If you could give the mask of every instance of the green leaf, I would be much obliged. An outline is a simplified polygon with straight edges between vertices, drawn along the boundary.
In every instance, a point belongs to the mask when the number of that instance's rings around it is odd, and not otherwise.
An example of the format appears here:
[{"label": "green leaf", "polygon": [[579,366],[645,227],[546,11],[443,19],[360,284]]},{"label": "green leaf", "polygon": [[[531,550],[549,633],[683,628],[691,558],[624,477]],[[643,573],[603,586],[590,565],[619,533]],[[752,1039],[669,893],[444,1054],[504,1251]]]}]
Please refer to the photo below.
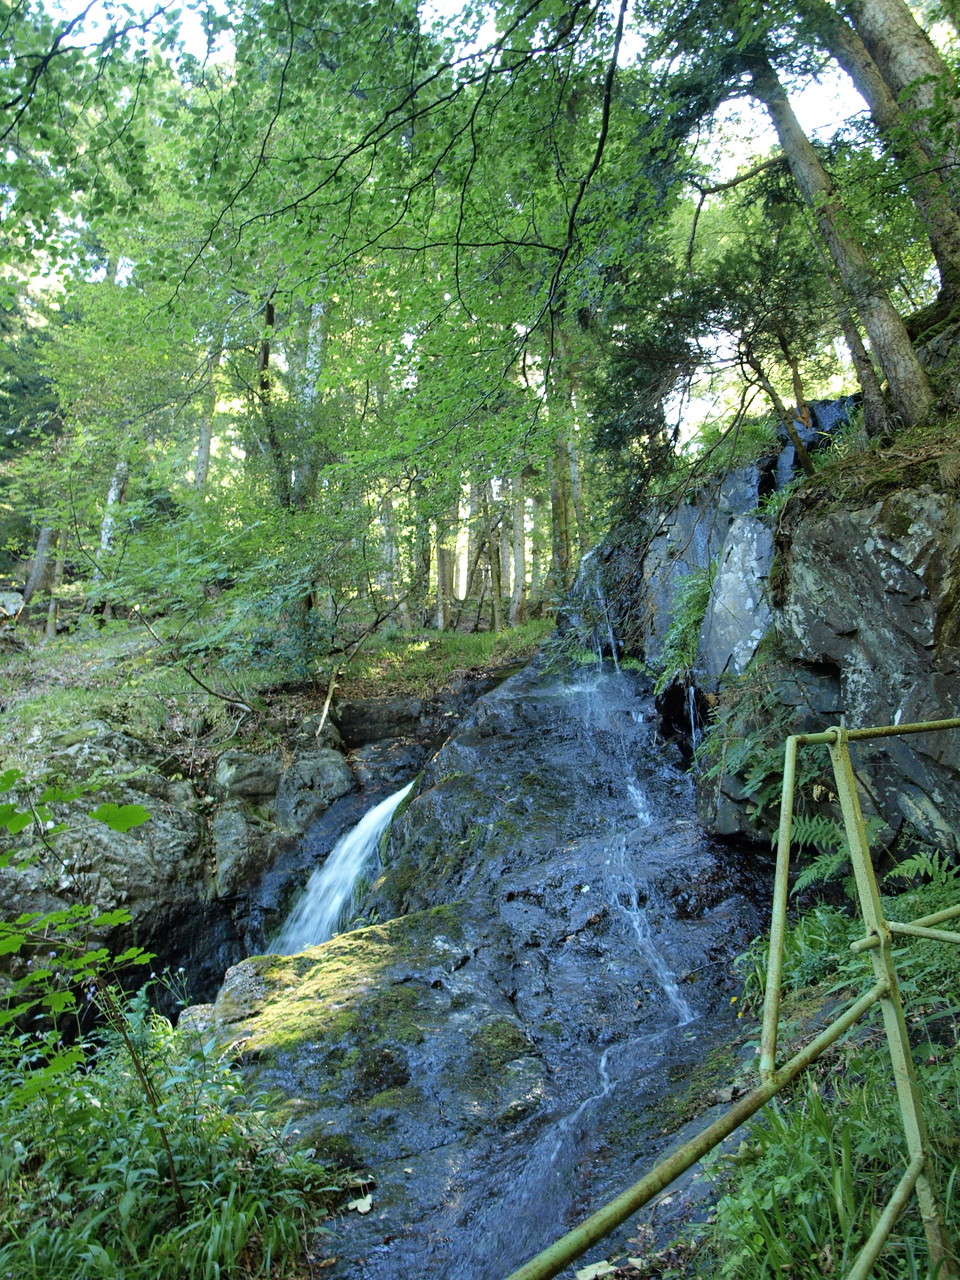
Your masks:
[{"label": "green leaf", "polygon": [[5,804],[0,807],[0,826],[4,826],[10,834],[15,835],[22,831],[32,823],[32,813],[28,811],[24,812],[12,804]]},{"label": "green leaf", "polygon": [[100,805],[90,813],[90,817],[102,822],[112,830],[122,833],[147,822],[150,818],[149,811],[139,804],[119,805],[107,802]]}]

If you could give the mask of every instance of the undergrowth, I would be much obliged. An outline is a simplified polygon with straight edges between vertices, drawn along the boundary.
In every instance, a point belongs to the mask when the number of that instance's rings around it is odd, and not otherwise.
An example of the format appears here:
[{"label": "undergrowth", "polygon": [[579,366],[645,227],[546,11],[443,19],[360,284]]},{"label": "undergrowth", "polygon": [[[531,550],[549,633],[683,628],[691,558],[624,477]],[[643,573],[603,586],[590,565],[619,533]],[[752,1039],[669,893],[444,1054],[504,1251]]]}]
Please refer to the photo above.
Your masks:
[{"label": "undergrowth", "polygon": [[[42,1089],[29,1087],[44,1054],[28,1036],[7,1033],[0,1041],[0,1274],[27,1280],[244,1280],[275,1275],[274,1267],[292,1267],[303,1253],[312,1227],[335,1191],[328,1171],[304,1151],[287,1151],[280,1130],[242,1093],[235,1074],[226,1063],[148,1008],[145,992],[123,1005],[113,996],[117,1016],[97,1043],[82,1044],[82,1065],[55,1075],[42,1071]],[[157,1105],[150,1100],[128,1050],[131,1042],[149,1077]]]},{"label": "undergrowth", "polygon": [[[759,1114],[738,1152],[713,1164],[720,1194],[714,1215],[702,1233],[696,1275],[717,1280],[818,1280],[847,1273],[904,1170],[904,1145],[889,1056],[876,1009],[791,1089]],[[943,943],[914,939],[894,951],[906,1016],[948,1227],[955,1240],[960,1232],[960,1189],[955,1186],[956,1157],[960,1141],[960,1017],[960,949]],[[868,958],[851,952],[848,945],[864,931],[849,909],[820,905],[800,917],[786,932],[783,983],[785,1009],[820,1007],[825,1011],[873,981]],[[912,880],[906,892],[883,898],[887,916],[907,922],[960,901],[960,873],[939,856],[919,854],[887,876],[887,885]],[[904,1213],[871,1275],[881,1280],[934,1280],[916,1207]],[[765,974],[766,940],[760,939],[739,961],[745,1004],[759,1010]]]}]

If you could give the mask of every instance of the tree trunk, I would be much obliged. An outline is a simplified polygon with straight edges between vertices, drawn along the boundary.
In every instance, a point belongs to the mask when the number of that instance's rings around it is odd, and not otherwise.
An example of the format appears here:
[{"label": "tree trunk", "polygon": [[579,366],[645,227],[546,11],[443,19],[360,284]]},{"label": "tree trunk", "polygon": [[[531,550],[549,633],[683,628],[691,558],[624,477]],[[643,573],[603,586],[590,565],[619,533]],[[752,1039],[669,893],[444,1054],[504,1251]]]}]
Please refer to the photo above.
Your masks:
[{"label": "tree trunk", "polygon": [[541,548],[546,541],[542,526],[545,520],[546,504],[544,500],[537,492],[531,496],[532,512],[532,527],[530,543],[530,581],[527,595],[528,607],[528,616],[540,616],[543,608],[545,589],[543,579],[543,557]]},{"label": "tree trunk", "polygon": [[216,376],[223,358],[224,335],[222,331],[216,349],[211,352],[208,360],[209,372],[209,381],[202,412],[198,445],[194,473],[193,488],[198,491],[204,488],[208,477],[213,436],[213,427],[217,404]]},{"label": "tree trunk", "polygon": [[[773,385],[768,379],[761,366],[748,348],[743,356],[744,362],[753,372],[758,384],[768,396],[795,450],[797,460],[806,474],[811,477],[815,472],[811,459],[797,432],[795,419],[784,403]],[[806,415],[807,426],[809,424],[809,411]]]},{"label": "tree trunk", "polygon": [[495,508],[492,498],[491,486],[489,482],[483,486],[482,493],[483,510],[486,533],[485,541],[490,584],[491,604],[491,629],[498,633],[503,628],[502,603],[502,584],[500,562],[500,540]]},{"label": "tree trunk", "polygon": [[471,478],[469,489],[469,502],[465,565],[462,588],[462,603],[469,603],[477,588],[477,574],[483,537],[482,523],[483,515],[480,483]]},{"label": "tree trunk", "polygon": [[[100,583],[105,575],[104,563],[112,550],[117,520],[117,513],[124,499],[129,478],[129,463],[124,459],[120,459],[116,464],[109,486],[101,526],[97,565],[93,577],[94,584]],[[112,616],[112,603],[107,599],[103,599],[101,617],[107,622]]]},{"label": "tree trunk", "polygon": [[547,577],[547,592],[559,598],[569,587],[572,580],[572,553],[571,506],[569,490],[569,461],[564,440],[557,439],[549,466],[551,510],[551,559]]},{"label": "tree trunk", "polygon": [[956,104],[950,74],[942,57],[903,0],[852,0],[848,7],[851,21],[880,71],[894,98],[904,105],[912,117],[912,126],[931,160],[952,178],[951,185],[957,192],[958,137]]},{"label": "tree trunk", "polygon": [[272,292],[265,302],[264,315],[264,330],[258,350],[257,375],[258,396],[261,415],[267,440],[268,453],[273,467],[275,489],[279,505],[283,508],[290,508],[291,501],[290,469],[279,439],[273,400],[271,366],[271,339],[275,326],[275,310]]},{"label": "tree trunk", "polygon": [[54,639],[57,634],[59,607],[58,593],[62,585],[65,573],[65,566],[68,538],[65,532],[56,535],[59,540],[59,548],[54,570],[51,588],[45,628],[45,639]]},{"label": "tree trunk", "polygon": [[320,402],[319,383],[323,372],[325,307],[322,302],[314,302],[311,307],[305,335],[303,364],[297,382],[300,417],[297,444],[297,455],[292,468],[291,493],[291,506],[301,510],[307,506],[315,491],[323,454],[319,436],[317,417]]},{"label": "tree trunk", "polygon": [[923,145],[923,131],[917,137],[915,117],[904,113],[895,95],[860,35],[830,5],[819,0],[805,0],[805,9],[815,18],[818,33],[831,54],[848,75],[867,103],[874,120],[898,162],[924,224],[939,271],[942,287],[951,300],[960,294],[960,222],[949,185],[940,172],[931,166]]},{"label": "tree trunk", "polygon": [[887,425],[882,388],[872,360],[864,344],[858,327],[848,302],[837,280],[835,270],[829,260],[821,240],[810,227],[811,240],[820,259],[863,396],[863,423],[868,437],[875,437],[883,434]]},{"label": "tree trunk", "polygon": [[[564,442],[567,458],[567,466],[569,474],[569,488],[573,523],[575,528],[578,551],[581,557],[589,550],[592,542],[588,518],[584,501],[581,470],[572,421]],[[573,393],[571,392],[571,410],[575,404]]]},{"label": "tree trunk", "polygon": [[499,533],[500,537],[499,554],[502,599],[506,601],[511,598],[513,589],[513,530],[511,492],[511,481],[507,478],[502,478],[498,486],[499,497],[497,504]]},{"label": "tree trunk", "polygon": [[414,500],[414,524],[413,568],[410,595],[412,607],[416,612],[417,626],[429,625],[428,606],[432,560],[432,545],[430,533],[430,522],[419,509],[422,499],[419,482],[415,482],[412,488]]},{"label": "tree trunk", "polygon": [[526,612],[526,508],[522,478],[518,477],[512,482],[512,550],[513,584],[510,602],[509,621],[511,626],[516,626],[524,621]]},{"label": "tree trunk", "polygon": [[397,537],[395,512],[391,493],[387,492],[381,500],[381,526],[383,530],[383,590],[389,604],[395,608],[403,629],[409,629],[410,619],[406,600],[402,589],[400,556]]},{"label": "tree trunk", "polygon": [[455,504],[441,518],[437,526],[436,555],[436,598],[435,625],[440,630],[450,629],[451,621],[451,608],[454,596],[454,574],[456,563],[456,544],[459,522],[459,507]]},{"label": "tree trunk", "polygon": [[767,108],[795,181],[813,211],[822,236],[856,312],[860,315],[881,369],[888,382],[895,408],[905,424],[914,425],[924,419],[934,406],[934,393],[914,350],[903,321],[891,303],[860,244],[853,239],[843,224],[831,181],[790,107],[786,93],[769,61],[764,58],[754,62],[751,91]]},{"label": "tree trunk", "polygon": [[24,607],[29,605],[37,591],[41,589],[48,575],[50,557],[57,544],[58,533],[51,525],[44,525],[40,529],[35,548],[32,566],[23,591],[23,601]]}]

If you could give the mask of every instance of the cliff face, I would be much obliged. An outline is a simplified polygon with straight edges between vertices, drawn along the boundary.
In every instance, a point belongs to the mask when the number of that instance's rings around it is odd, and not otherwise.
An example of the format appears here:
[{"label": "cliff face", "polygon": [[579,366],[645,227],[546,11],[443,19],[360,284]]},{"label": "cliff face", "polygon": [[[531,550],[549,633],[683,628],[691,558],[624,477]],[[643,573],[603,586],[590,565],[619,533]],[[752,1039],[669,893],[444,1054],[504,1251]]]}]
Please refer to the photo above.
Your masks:
[{"label": "cliff face", "polygon": [[[678,736],[695,736],[704,724],[690,725],[686,709],[695,705],[703,722],[709,708],[716,726],[697,774],[702,819],[717,833],[748,832],[769,825],[772,807],[764,775],[773,773],[780,742],[788,735],[844,722],[851,728],[943,719],[960,715],[960,509],[949,493],[928,486],[898,489],[872,501],[836,506],[823,495],[805,507],[797,497],[773,519],[757,514],[760,472],[750,467],[670,514],[641,552],[622,545],[604,553],[618,629],[631,635],[633,647],[662,677],[661,711]],[[930,843],[955,853],[960,812],[960,733],[949,731],[861,745],[856,756],[865,809],[883,823],[885,842]],[[695,662],[686,670],[669,671],[684,583],[696,572],[713,574],[705,612],[685,623],[697,630]]]}]

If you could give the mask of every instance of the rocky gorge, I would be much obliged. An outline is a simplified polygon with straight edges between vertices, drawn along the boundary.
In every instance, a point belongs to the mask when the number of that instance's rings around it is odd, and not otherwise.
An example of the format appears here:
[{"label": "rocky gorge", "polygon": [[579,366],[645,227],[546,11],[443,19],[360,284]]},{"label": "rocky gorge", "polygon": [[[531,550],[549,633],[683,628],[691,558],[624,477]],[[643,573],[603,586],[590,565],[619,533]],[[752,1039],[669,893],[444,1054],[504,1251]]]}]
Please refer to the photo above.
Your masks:
[{"label": "rocky gorge", "polygon": [[[657,1107],[730,1024],[731,959],[759,927],[764,888],[758,835],[772,820],[763,789],[776,774],[785,734],[829,725],[903,723],[957,715],[957,553],[960,525],[951,495],[935,485],[894,489],[864,502],[763,513],[763,467],[750,467],[702,491],[660,520],[640,548],[613,538],[596,553],[567,628],[607,661],[559,672],[543,661],[483,698],[427,766],[382,851],[382,873],[358,908],[367,924],[299,957],[250,959],[233,970],[203,1020],[232,1042],[257,1080],[283,1093],[305,1141],[341,1156],[376,1182],[369,1219],[348,1214],[329,1253],[333,1275],[436,1275],[491,1280],[509,1271],[631,1180],[663,1142]],[[856,761],[864,805],[888,851],[927,845],[955,851],[960,762],[955,735],[933,733],[860,750]],[[698,572],[710,577],[705,606],[693,620],[696,659],[651,695],[651,679],[615,664],[638,656],[662,678],[684,584]],[[681,768],[711,714],[720,744],[692,776]],[[817,810],[830,814],[830,790],[818,782]]]}]

